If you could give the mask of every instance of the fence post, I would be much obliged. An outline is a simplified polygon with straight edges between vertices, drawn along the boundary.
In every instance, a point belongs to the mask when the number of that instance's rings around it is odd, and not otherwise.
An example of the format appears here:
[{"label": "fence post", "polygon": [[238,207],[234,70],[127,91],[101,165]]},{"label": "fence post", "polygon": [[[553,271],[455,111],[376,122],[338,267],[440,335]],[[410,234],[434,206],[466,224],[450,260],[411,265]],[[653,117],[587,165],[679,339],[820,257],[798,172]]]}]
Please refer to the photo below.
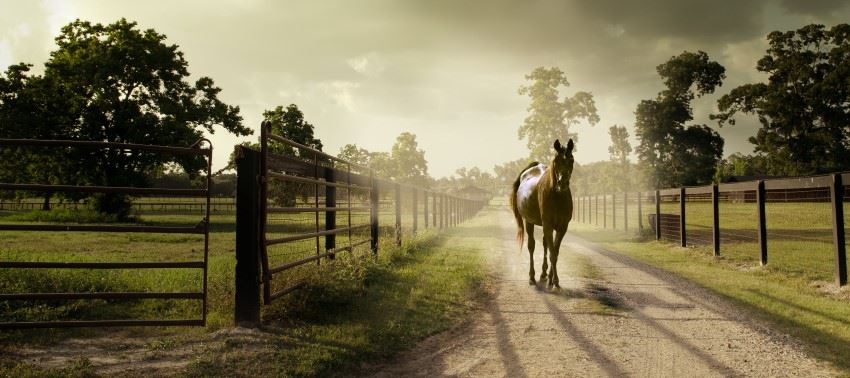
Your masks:
[{"label": "fence post", "polygon": [[402,241],[401,216],[401,187],[399,183],[394,183],[395,213],[395,219],[396,241],[396,245],[400,246]]},{"label": "fence post", "polygon": [[616,192],[612,192],[612,199],[611,203],[612,207],[612,229],[616,231]]},{"label": "fence post", "polygon": [[594,204],[593,205],[593,219],[592,223],[597,226],[599,225],[598,219],[599,203],[599,199],[598,195],[595,195],[593,199]]},{"label": "fence post", "polygon": [[415,187],[413,188],[412,189],[412,200],[413,218],[412,233],[415,234],[417,230],[418,222],[418,191]]},{"label": "fence post", "polygon": [[712,217],[713,221],[712,226],[712,234],[713,242],[714,256],[720,256],[720,240],[719,217],[719,189],[717,184],[712,185],[712,186],[712,209],[713,213]]},{"label": "fence post", "polygon": [[437,203],[438,203],[437,199],[438,199],[437,193],[433,192],[432,193],[432,226],[437,229],[438,210]]},{"label": "fence post", "polygon": [[655,221],[656,241],[661,239],[661,222],[660,203],[661,201],[660,190],[655,190],[655,210],[656,214]]},{"label": "fence post", "polygon": [[638,230],[639,234],[643,234],[642,211],[642,201],[643,197],[642,195],[643,193],[639,191],[638,193],[637,191],[637,210]]},{"label": "fence post", "polygon": [[607,194],[603,194],[603,229],[607,229]]},{"label": "fence post", "polygon": [[627,191],[623,193],[623,217],[624,231],[628,232],[628,193]]},{"label": "fence post", "polygon": [[[332,185],[325,185],[325,206],[329,208],[336,208],[336,187]],[[325,230],[332,230],[336,228],[336,218],[337,212],[329,210],[325,212]],[[325,250],[333,250],[336,246],[336,234],[330,234],[325,236]],[[335,182],[334,169],[329,167],[325,167],[324,178],[326,182],[333,183]],[[335,255],[328,255],[329,259],[334,259]]]},{"label": "fence post", "polygon": [[766,223],[765,203],[766,197],[765,185],[763,180],[759,180],[757,188],[758,223],[758,236],[760,252],[760,259],[761,265],[766,265],[768,261],[767,246]]},{"label": "fence post", "polygon": [[843,206],[844,186],[841,173],[833,174],[833,181],[831,187],[831,193],[833,220],[833,231],[835,251],[836,277],[836,283],[839,287],[847,284],[847,267],[846,256],[845,233],[844,215]]},{"label": "fence post", "polygon": [[442,229],[445,227],[445,220],[446,198],[445,194],[440,194],[440,203],[439,210],[440,208],[439,223],[439,228]]},{"label": "fence post", "polygon": [[686,210],[685,206],[686,194],[686,190],[683,186],[680,190],[680,243],[682,247],[687,247],[686,228]]},{"label": "fence post", "polygon": [[429,216],[428,201],[428,192],[427,190],[423,190],[423,196],[424,224],[424,228],[427,229],[428,227]]},{"label": "fence post", "polygon": [[370,247],[373,254],[377,256],[379,241],[379,216],[378,218],[379,210],[379,183],[374,177],[374,173],[370,171],[370,223],[371,243]]},{"label": "fence post", "polygon": [[260,257],[259,253],[260,249],[259,221],[260,217],[259,172],[260,165],[259,152],[238,145],[236,150],[237,178],[236,209],[236,235],[235,298],[234,315],[236,324],[245,327],[257,327],[260,322],[260,271],[259,267]]}]

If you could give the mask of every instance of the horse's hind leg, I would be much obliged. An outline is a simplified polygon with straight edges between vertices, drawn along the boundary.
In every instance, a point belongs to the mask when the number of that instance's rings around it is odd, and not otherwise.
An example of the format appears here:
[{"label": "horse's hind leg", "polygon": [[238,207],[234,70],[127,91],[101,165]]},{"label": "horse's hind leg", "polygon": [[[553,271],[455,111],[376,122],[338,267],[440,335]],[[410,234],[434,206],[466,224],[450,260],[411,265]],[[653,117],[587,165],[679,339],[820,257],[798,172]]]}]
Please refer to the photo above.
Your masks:
[{"label": "horse's hind leg", "polygon": [[528,242],[527,242],[530,260],[529,283],[531,285],[535,285],[535,274],[533,260],[533,256],[535,248],[534,230],[534,226],[531,222],[526,222],[525,226]]}]

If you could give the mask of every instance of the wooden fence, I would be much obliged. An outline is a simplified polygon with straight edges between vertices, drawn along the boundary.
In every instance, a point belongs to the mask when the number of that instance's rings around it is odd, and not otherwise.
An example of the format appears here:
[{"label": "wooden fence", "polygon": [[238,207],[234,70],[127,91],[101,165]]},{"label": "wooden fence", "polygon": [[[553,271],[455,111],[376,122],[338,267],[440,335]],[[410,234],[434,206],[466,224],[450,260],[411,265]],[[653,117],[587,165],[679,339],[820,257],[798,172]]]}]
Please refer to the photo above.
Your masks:
[{"label": "wooden fence", "polygon": [[[847,282],[845,201],[850,203],[850,173],[836,173],[829,175],[765,180],[694,187],[675,188],[640,192],[575,196],[573,221],[609,229],[643,233],[650,232],[656,239],[676,242],[682,246],[711,246],[716,257],[721,255],[722,246],[745,242],[758,243],[759,264],[768,265],[769,239],[793,240],[822,246],[830,244],[834,254],[834,278],[837,285],[844,286]],[[780,206],[768,219],[768,207],[772,204],[801,205],[793,208]],[[732,221],[745,224],[728,225]]]}]

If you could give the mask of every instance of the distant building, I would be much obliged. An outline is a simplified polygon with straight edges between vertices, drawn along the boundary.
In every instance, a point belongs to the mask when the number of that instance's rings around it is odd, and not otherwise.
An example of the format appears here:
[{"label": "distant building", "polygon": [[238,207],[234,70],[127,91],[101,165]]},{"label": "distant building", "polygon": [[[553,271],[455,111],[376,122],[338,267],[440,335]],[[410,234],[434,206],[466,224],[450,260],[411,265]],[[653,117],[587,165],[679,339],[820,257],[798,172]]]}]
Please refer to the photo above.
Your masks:
[{"label": "distant building", "polygon": [[469,185],[454,192],[454,195],[464,198],[468,199],[477,200],[488,200],[494,196],[490,191],[470,185]]}]

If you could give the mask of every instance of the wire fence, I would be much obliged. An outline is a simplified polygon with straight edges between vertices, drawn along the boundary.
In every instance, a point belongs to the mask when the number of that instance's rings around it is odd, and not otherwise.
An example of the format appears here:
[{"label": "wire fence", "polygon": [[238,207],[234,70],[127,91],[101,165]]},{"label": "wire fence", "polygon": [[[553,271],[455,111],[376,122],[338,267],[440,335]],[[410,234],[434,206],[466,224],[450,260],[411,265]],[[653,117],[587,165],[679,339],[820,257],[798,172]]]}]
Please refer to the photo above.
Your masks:
[{"label": "wire fence", "polygon": [[804,276],[821,281],[834,279],[838,286],[846,285],[848,273],[846,258],[847,241],[845,236],[850,218],[847,203],[850,199],[850,186],[843,185],[850,180],[849,173],[837,173],[832,175],[767,180],[641,192],[577,196],[575,202],[579,205],[574,220],[586,224],[633,234],[651,229],[656,239],[677,243],[682,246],[712,248],[714,254],[744,268],[770,264],[771,269],[793,276]]}]

